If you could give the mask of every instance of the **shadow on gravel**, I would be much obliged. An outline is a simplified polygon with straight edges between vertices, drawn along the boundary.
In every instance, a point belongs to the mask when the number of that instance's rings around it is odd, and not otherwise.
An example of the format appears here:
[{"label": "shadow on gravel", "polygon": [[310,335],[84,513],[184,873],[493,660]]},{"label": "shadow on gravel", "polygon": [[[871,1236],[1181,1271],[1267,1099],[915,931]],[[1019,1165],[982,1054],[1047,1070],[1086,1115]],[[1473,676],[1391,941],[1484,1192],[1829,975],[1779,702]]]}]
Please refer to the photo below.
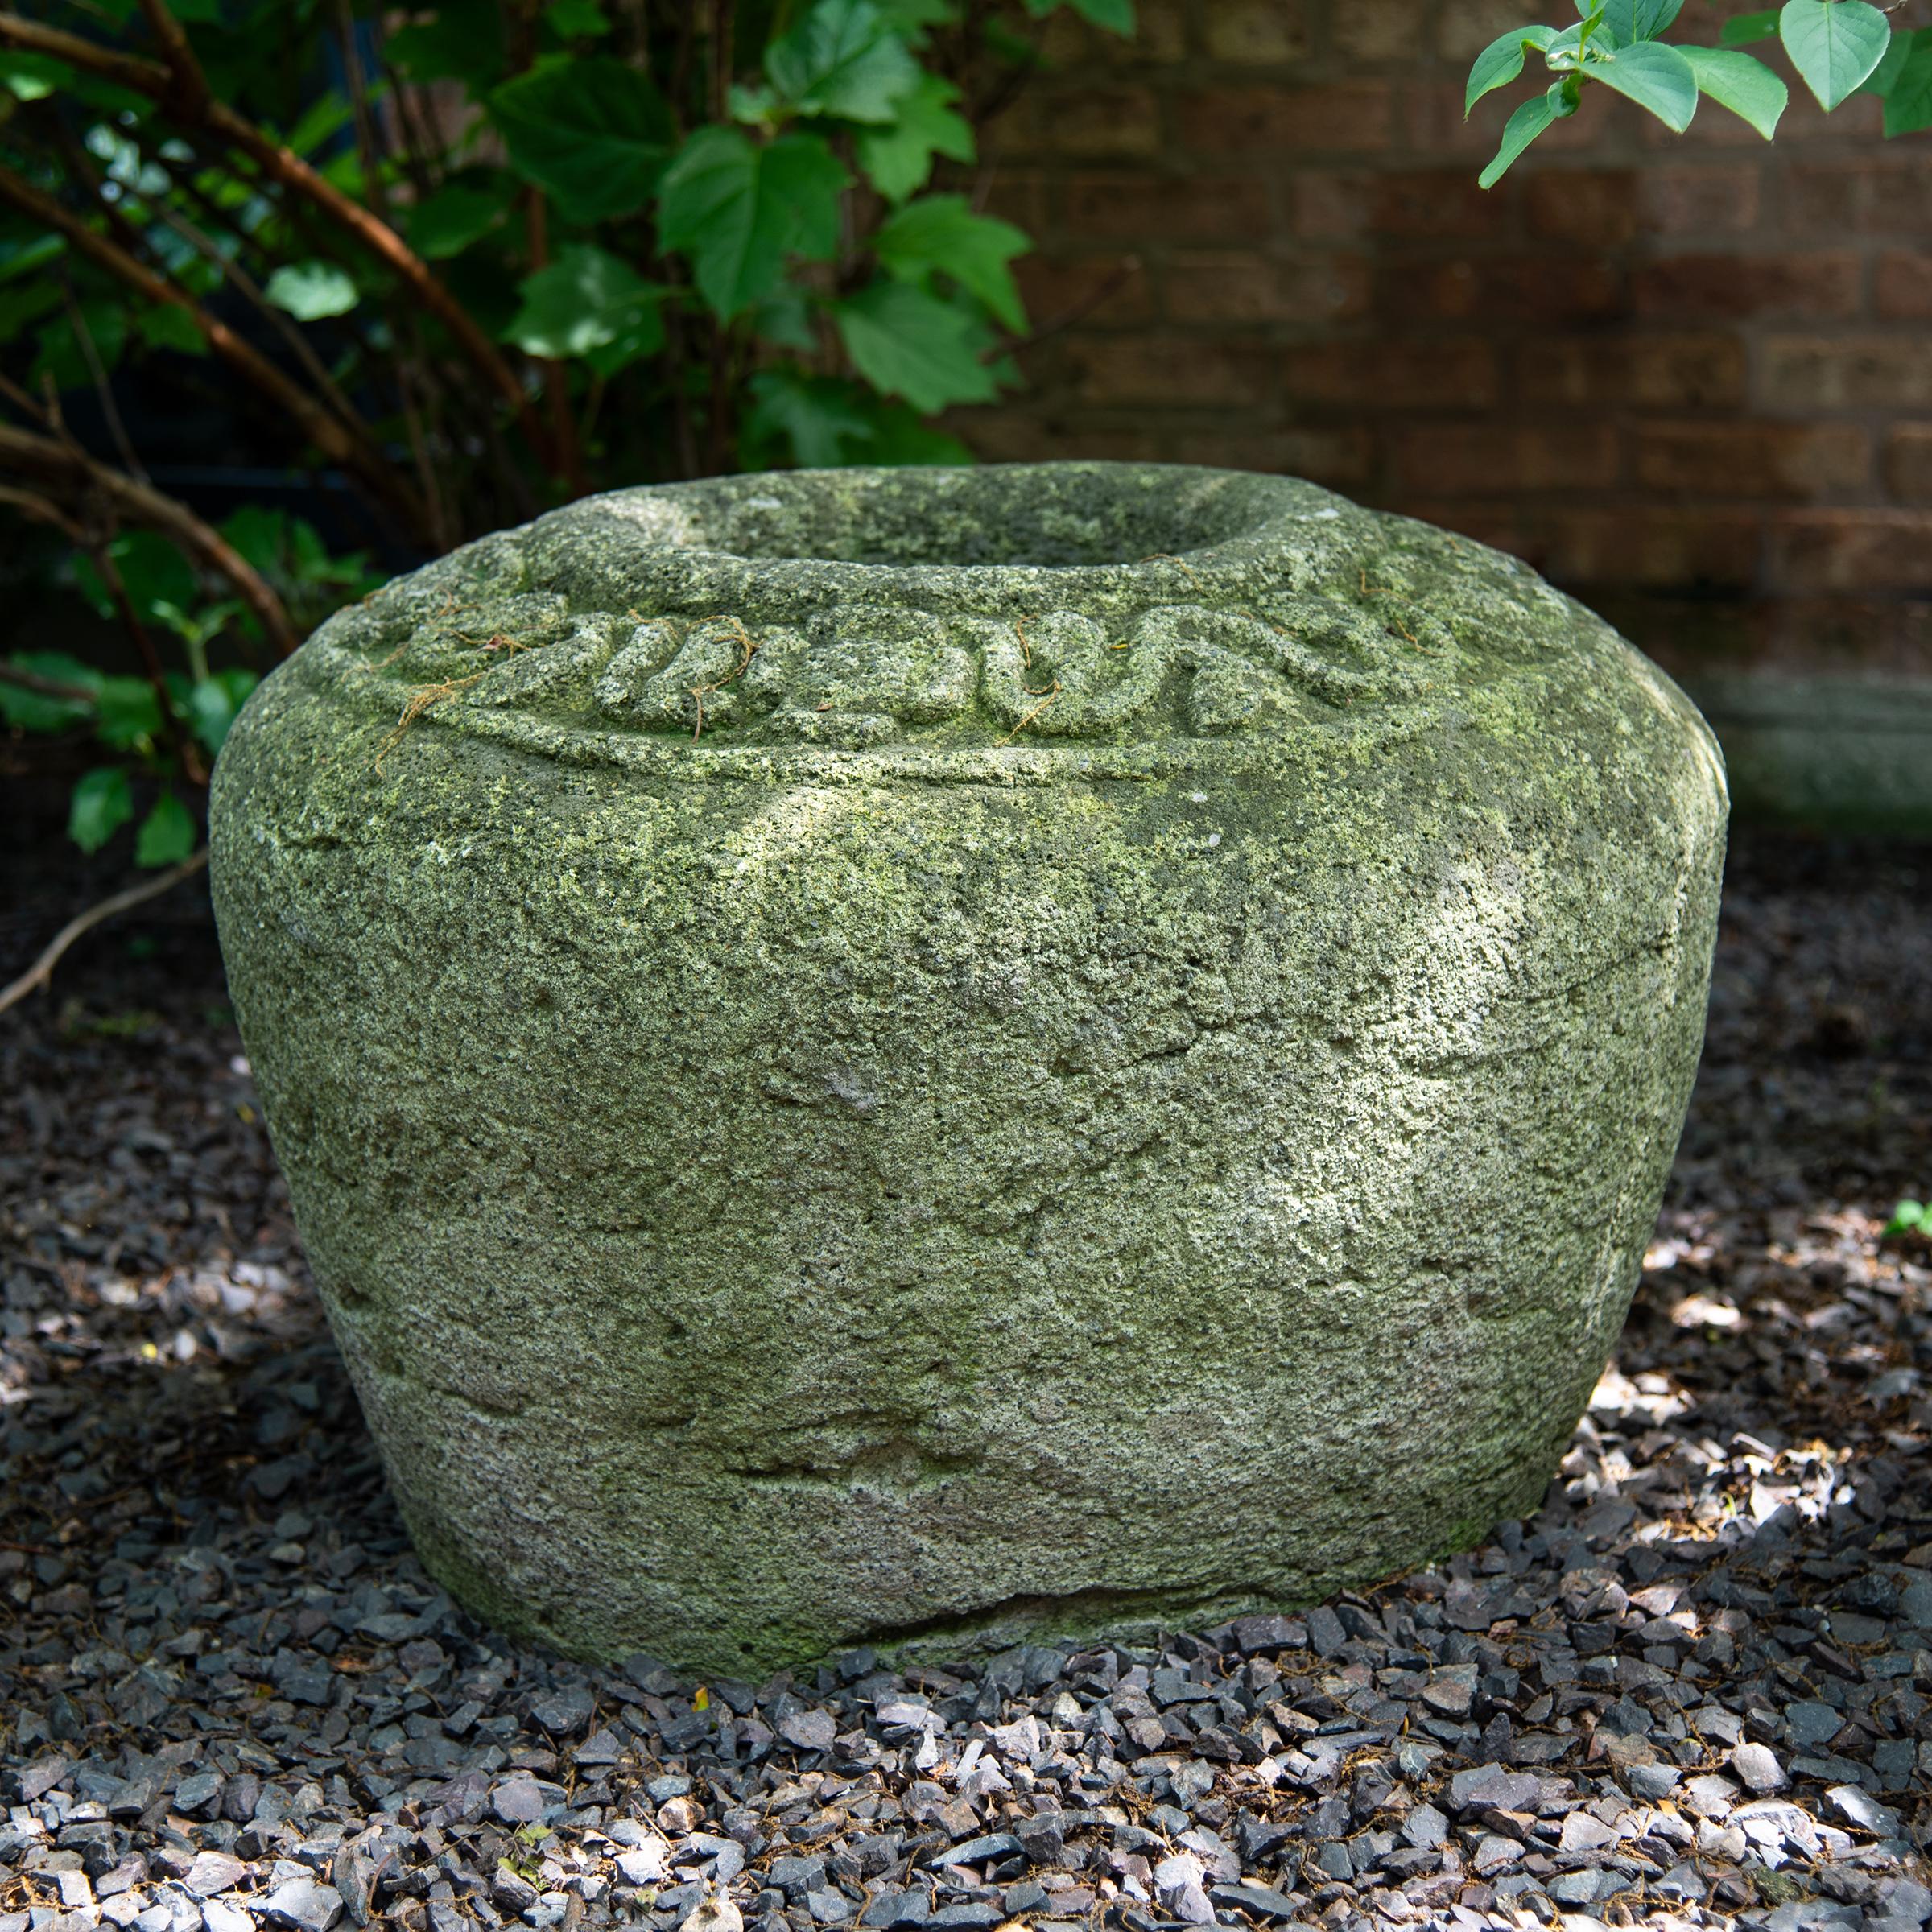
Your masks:
[{"label": "shadow on gravel", "polygon": [[[96,935],[63,966],[52,996],[0,1018],[0,1932],[137,1924],[143,1932],[325,1931],[340,1916],[409,1929],[630,1922],[708,1932],[1113,1925],[1731,1925],[1916,1929],[1932,1918],[1922,1849],[1932,1819],[1932,1253],[1880,1241],[1894,1200],[1932,1187],[1932,851],[1740,836],[1732,855],[1706,1060],[1667,1202],[1621,1344],[1541,1513],[1445,1566],[1289,1617],[1257,1617],[1148,1649],[1038,1650],[898,1677],[864,1653],[762,1686],[681,1684],[647,1658],[592,1672],[481,1632],[428,1584],[410,1553],[312,1294],[229,1015],[200,888]],[[68,913],[110,887],[42,840],[0,911],[0,964],[23,960]]]}]

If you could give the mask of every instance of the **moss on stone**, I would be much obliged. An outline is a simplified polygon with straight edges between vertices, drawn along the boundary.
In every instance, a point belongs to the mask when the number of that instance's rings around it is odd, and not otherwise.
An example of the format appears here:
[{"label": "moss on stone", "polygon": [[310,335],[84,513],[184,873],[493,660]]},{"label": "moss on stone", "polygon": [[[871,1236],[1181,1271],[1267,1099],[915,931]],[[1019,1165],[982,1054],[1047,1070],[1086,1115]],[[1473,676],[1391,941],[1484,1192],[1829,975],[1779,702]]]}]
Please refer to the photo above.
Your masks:
[{"label": "moss on stone", "polygon": [[1071,465],[739,478],[590,499],[415,573],[331,622],[250,701],[215,774],[213,881],[234,997],[315,1273],[425,1563],[489,1616],[584,1655],[646,1649],[692,1669],[747,1675],[859,1641],[919,1648],[1224,1614],[1384,1575],[1535,1501],[1620,1323],[1678,1130],[1700,1038],[1724,824],[1723,775],[1707,732],[1673,686],[1593,617],[1498,553],[1286,480],[1145,466]]}]

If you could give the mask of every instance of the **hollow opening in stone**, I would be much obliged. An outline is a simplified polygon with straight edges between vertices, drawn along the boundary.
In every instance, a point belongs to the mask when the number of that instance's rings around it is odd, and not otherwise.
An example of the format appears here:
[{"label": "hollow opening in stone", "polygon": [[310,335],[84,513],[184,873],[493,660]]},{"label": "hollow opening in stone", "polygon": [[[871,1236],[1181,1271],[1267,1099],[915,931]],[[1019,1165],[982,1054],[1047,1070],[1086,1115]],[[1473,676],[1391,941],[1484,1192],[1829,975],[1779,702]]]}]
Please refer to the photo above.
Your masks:
[{"label": "hollow opening in stone", "polygon": [[683,541],[756,559],[807,559],[893,568],[943,567],[1085,568],[1125,565],[1196,551],[1249,533],[1279,510],[1278,502],[1262,502],[1264,479],[1149,465],[1071,464],[770,474],[724,486],[694,485]]}]

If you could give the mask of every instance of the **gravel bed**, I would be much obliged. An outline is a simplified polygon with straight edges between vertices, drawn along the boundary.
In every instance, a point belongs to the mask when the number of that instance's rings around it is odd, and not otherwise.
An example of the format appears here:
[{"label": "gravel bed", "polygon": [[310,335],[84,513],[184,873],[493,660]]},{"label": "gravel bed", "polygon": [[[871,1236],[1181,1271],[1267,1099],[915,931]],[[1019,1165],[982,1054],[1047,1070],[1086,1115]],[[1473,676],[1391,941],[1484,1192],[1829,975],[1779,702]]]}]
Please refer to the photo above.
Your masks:
[{"label": "gravel bed", "polygon": [[[0,1932],[255,1932],[623,1924],[694,1932],[1304,1926],[1732,1926],[1915,1932],[1932,1918],[1925,1844],[1932,1822],[1932,1253],[1880,1238],[1892,1202],[1932,1185],[1932,852],[1757,836],[1734,851],[1708,1050],[1677,1172],[1627,1330],[1542,1511],[1463,1558],[1317,1607],[1135,1646],[1038,1649],[897,1674],[865,1651],[764,1684],[687,1683],[647,1657],[592,1670],[483,1630],[429,1583],[411,1554],[311,1291],[199,906],[185,893],[77,952],[46,999],[0,1022]],[[52,862],[0,922],[10,958],[87,894]]]}]

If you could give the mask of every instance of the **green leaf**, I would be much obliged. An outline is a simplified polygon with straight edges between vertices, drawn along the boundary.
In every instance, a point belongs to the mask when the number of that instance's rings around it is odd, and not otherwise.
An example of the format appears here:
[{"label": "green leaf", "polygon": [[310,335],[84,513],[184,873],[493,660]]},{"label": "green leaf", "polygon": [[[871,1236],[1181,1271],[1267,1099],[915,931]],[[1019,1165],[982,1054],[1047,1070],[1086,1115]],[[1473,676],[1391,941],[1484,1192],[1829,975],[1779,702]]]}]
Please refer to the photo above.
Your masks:
[{"label": "green leaf", "polygon": [[61,303],[62,291],[57,278],[51,275],[35,275],[17,286],[0,288],[0,343],[14,341],[29,326]]},{"label": "green leaf", "polygon": [[418,254],[430,260],[446,259],[458,254],[497,226],[507,213],[513,195],[513,184],[506,176],[500,176],[488,188],[454,183],[439,189],[406,212],[407,237]]},{"label": "green leaf", "polygon": [[143,750],[151,747],[161,733],[163,720],[159,701],[151,684],[142,678],[122,676],[104,678],[97,701],[97,733],[103,743],[115,750]]},{"label": "green leaf", "polygon": [[242,667],[229,667],[194,683],[188,697],[187,711],[195,735],[211,755],[218,753],[237,714],[259,681],[254,673]]},{"label": "green leaf", "polygon": [[762,341],[811,355],[819,347],[819,338],[812,324],[811,308],[801,290],[786,284],[754,307],[751,318],[752,332]]},{"label": "green leaf", "polygon": [[610,23],[597,0],[551,0],[543,14],[543,25],[560,39],[566,40],[601,36],[610,31]]},{"label": "green leaf", "polygon": [[197,829],[192,815],[171,790],[164,790],[141,824],[138,835],[135,855],[136,865],[147,868],[160,868],[180,863],[194,851]]},{"label": "green leaf", "polygon": [[1738,15],[1725,22],[1719,30],[1719,42],[1724,47],[1736,47],[1753,43],[1776,35],[1780,16],[1775,9]]},{"label": "green leaf", "polygon": [[[180,551],[168,539],[152,531],[132,531],[113,539],[106,550],[138,615],[154,617],[158,605],[164,602],[185,607],[197,601],[198,586],[194,571]],[[114,603],[88,558],[76,559],[74,574],[80,590],[101,617],[114,616]],[[143,689],[147,687],[138,679],[131,681]]]},{"label": "green leaf", "polygon": [[1884,132],[1888,138],[1916,131],[1932,125],[1932,31],[1922,29],[1909,37],[1911,43],[1906,56],[1885,99]]},{"label": "green leaf", "polygon": [[[1698,94],[1698,76],[1680,50],[1652,41],[1640,41],[1591,63],[1585,72],[1655,114],[1675,132],[1684,132],[1695,114]],[[1862,3],[1862,0],[1835,0],[1835,4]]]},{"label": "green leaf", "polygon": [[964,163],[976,159],[976,149],[972,126],[954,109],[960,89],[938,76],[923,72],[914,89],[896,103],[894,120],[883,127],[862,129],[855,138],[855,155],[860,167],[888,202],[902,202],[924,185],[931,172],[934,155],[940,155]]},{"label": "green leaf", "polygon": [[311,321],[346,313],[356,307],[361,297],[348,273],[336,264],[313,259],[302,263],[285,264],[274,270],[262,291],[266,299],[301,320]]},{"label": "green leaf", "polygon": [[1908,1198],[1897,1203],[1891,1219],[1883,1231],[1883,1237],[1894,1237],[1901,1234],[1921,1231],[1932,1232],[1932,1212],[1918,1200]]},{"label": "green leaf", "polygon": [[871,0],[818,0],[788,32],[774,39],[766,50],[765,70],[778,94],[801,115],[831,117],[865,123],[886,123],[895,118],[895,103],[914,89],[920,69],[902,40],[890,27]]},{"label": "green leaf", "polygon": [[761,444],[778,442],[793,464],[803,468],[826,468],[865,459],[861,447],[871,440],[873,425],[865,406],[867,399],[856,385],[840,378],[808,376],[775,368],[754,374],[748,385],[752,398],[744,428],[754,448]]},{"label": "green leaf", "polygon": [[59,60],[31,52],[0,51],[0,85],[21,101],[31,102],[72,88],[76,77],[73,69]]},{"label": "green leaf", "polygon": [[[59,390],[93,388],[95,379],[93,367],[72,318],[64,314],[52,318],[38,335],[38,353],[29,373],[37,380],[43,374],[50,378]],[[102,369],[111,373],[121,360],[129,332],[128,316],[118,302],[101,297],[87,297],[76,304],[83,328]],[[60,293],[57,282],[50,277],[56,301]]]},{"label": "green leaf", "polygon": [[922,413],[932,414],[953,403],[989,401],[998,393],[996,376],[980,358],[987,339],[969,315],[937,296],[902,283],[879,279],[833,306],[834,316],[848,355],[860,374],[883,394],[902,396]]},{"label": "green leaf", "polygon": [[957,0],[874,0],[886,25],[914,46],[923,44],[929,27],[952,24],[958,18]]},{"label": "green leaf", "polygon": [[67,245],[64,236],[49,233],[9,239],[0,243],[0,283],[6,283],[44,266],[64,254]]},{"label": "green leaf", "polygon": [[135,327],[142,337],[151,347],[204,357],[210,353],[206,338],[186,311],[172,305],[158,304],[143,307],[135,316]]},{"label": "green leaf", "polygon": [[[0,682],[0,723],[38,733],[58,732],[92,717],[95,708],[91,702],[57,698]],[[62,653],[19,653],[6,660],[15,669],[55,683],[97,692],[102,681],[101,673],[79,660]]]},{"label": "green leaf", "polygon": [[521,286],[522,306],[507,332],[508,338],[530,354],[544,357],[584,357],[622,341],[630,350],[626,361],[662,346],[663,330],[658,306],[667,291],[647,282],[616,256],[593,245],[580,243],[565,247],[553,264],[526,277]]},{"label": "green leaf", "polygon": [[772,468],[788,460],[800,467],[822,468],[857,463],[888,465],[971,463],[972,454],[959,440],[931,427],[906,402],[881,398],[848,379],[803,375],[789,369],[769,369],[753,377],[749,386],[753,401],[745,416],[742,459],[746,467]]},{"label": "green leaf", "polygon": [[1496,155],[1479,175],[1479,185],[1484,189],[1492,187],[1528,147],[1558,118],[1555,98],[1560,89],[1560,83],[1542,94],[1522,103],[1514,111],[1505,125]]},{"label": "green leaf", "polygon": [[1604,0],[1604,21],[1620,47],[1626,47],[1657,38],[1674,22],[1682,8],[1684,0]]},{"label": "green leaf", "polygon": [[1894,31],[1877,65],[1855,91],[1883,98],[1888,96],[1908,59],[1915,37],[1911,30]]},{"label": "green leaf", "polygon": [[116,766],[92,769],[78,780],[72,792],[68,828],[70,838],[85,852],[91,853],[102,847],[118,828],[133,819],[134,807],[127,774],[122,768]]},{"label": "green leaf", "polygon": [[664,170],[674,130],[663,97],[646,75],[612,56],[554,58],[496,89],[489,97],[489,110],[518,173],[553,195],[565,220],[584,225],[634,213],[647,203]]},{"label": "green leaf", "polygon": [[386,36],[382,47],[385,60],[415,80],[456,80],[479,95],[502,73],[507,60],[500,0],[441,0],[432,19],[401,28]]},{"label": "green leaf", "polygon": [[663,246],[690,254],[697,291],[716,315],[728,320],[777,291],[787,254],[828,260],[838,246],[840,199],[850,179],[825,142],[815,134],[792,133],[761,146],[736,128],[712,125],[692,134],[665,174],[660,201],[659,232]]},{"label": "green leaf", "polygon": [[1779,15],[1779,32],[1789,58],[1823,107],[1829,112],[1838,105],[1879,65],[1891,35],[1885,14],[1864,0],[1787,0]]},{"label": "green leaf", "polygon": [[284,548],[287,540],[289,519],[287,510],[252,502],[237,508],[218,526],[222,536],[253,568],[270,578],[279,577],[285,572]]},{"label": "green leaf", "polygon": [[[1133,34],[1135,26],[1135,14],[1133,0],[1066,0],[1071,10],[1094,26],[1124,35]],[[1037,19],[1048,17],[1063,3],[1063,0],[1026,0],[1027,11]]]},{"label": "green leaf", "polygon": [[1678,50],[1690,64],[1700,91],[1747,122],[1768,141],[1773,138],[1778,121],[1789,102],[1785,83],[1761,61],[1737,50],[1682,46]]},{"label": "green leaf", "polygon": [[1026,327],[1025,311],[1007,263],[1031,247],[1028,237],[1010,223],[974,213],[963,195],[933,195],[913,201],[887,219],[877,234],[874,246],[881,264],[897,279],[923,287],[935,271],[943,271],[979,299],[1001,323],[1016,332]]},{"label": "green leaf", "polygon": [[1546,47],[1555,36],[1555,31],[1546,26],[1534,24],[1508,31],[1484,48],[1472,64],[1466,88],[1465,118],[1484,95],[1514,80],[1523,71],[1526,48]]},{"label": "green leaf", "polygon": [[964,465],[973,462],[973,455],[964,442],[925,423],[915,410],[902,402],[874,401],[874,431],[862,455],[867,463],[888,466]]}]

